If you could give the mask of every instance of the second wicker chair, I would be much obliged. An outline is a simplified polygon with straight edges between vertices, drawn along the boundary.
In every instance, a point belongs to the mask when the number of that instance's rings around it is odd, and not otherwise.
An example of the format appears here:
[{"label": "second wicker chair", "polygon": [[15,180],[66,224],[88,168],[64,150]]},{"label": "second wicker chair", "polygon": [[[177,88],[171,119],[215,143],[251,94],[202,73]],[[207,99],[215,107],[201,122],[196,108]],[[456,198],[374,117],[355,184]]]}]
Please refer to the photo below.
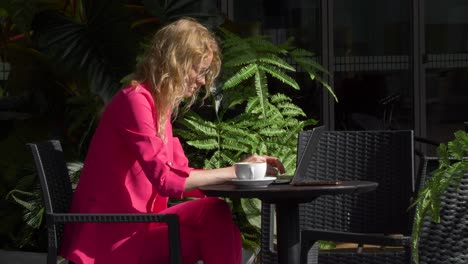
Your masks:
[{"label": "second wicker chair", "polygon": [[[301,263],[316,263],[317,257],[317,250],[308,250],[318,240],[378,245],[382,247],[389,246],[397,246],[403,249],[398,251],[376,250],[370,252],[364,251],[360,253],[355,252],[321,251],[318,255],[318,263],[410,263],[410,239],[412,212],[407,210],[414,194],[413,151],[413,131],[326,131],[321,127],[310,131],[301,132],[299,136],[298,149],[298,158],[302,155],[303,150],[310,137],[316,137],[315,151],[311,157],[306,157],[309,161],[307,172],[304,177],[315,180],[330,180],[334,181],[357,180],[376,181],[380,184],[376,191],[359,195],[323,196],[310,203],[301,205],[301,219]],[[262,239],[263,243],[262,256],[264,263],[276,263],[276,256],[268,246],[270,223],[267,219],[270,213],[268,204],[264,204],[262,224]]]}]

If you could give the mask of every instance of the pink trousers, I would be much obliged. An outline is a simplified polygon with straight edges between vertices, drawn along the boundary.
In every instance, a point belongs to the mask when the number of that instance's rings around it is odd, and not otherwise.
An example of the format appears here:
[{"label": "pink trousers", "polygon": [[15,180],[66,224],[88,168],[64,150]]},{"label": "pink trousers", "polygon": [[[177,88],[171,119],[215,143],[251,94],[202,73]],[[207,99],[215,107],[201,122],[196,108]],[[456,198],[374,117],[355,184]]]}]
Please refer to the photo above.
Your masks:
[{"label": "pink trousers", "polygon": [[[204,264],[240,264],[242,260],[241,251],[241,237],[238,227],[233,223],[230,209],[226,202],[217,198],[202,198],[196,200],[184,202],[162,211],[159,213],[176,213],[179,217],[182,259],[182,263],[193,264],[202,259]],[[145,243],[140,263],[143,264],[152,264],[169,263],[169,256],[167,230],[167,226],[159,226],[151,229],[145,239]]]}]

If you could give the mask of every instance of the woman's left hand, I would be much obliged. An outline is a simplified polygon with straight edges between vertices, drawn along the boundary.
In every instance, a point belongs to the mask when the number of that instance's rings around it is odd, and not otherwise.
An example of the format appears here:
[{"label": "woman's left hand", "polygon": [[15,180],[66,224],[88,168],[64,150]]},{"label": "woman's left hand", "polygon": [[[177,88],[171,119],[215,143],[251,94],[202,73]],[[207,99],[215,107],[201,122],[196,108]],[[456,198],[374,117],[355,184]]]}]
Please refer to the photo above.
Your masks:
[{"label": "woman's left hand", "polygon": [[267,164],[267,170],[266,174],[269,175],[274,176],[278,175],[278,172],[282,174],[285,173],[285,169],[283,165],[280,160],[276,157],[264,155],[253,155],[242,161],[249,162],[266,162]]}]

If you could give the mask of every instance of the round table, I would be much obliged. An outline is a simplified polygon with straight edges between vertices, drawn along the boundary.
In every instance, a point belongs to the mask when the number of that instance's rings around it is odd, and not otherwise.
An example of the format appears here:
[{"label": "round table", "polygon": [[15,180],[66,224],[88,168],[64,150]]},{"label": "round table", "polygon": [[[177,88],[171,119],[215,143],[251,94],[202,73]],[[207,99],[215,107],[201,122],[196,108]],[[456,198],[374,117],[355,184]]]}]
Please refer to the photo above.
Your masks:
[{"label": "round table", "polygon": [[376,182],[362,181],[344,181],[339,184],[333,185],[297,186],[289,184],[271,184],[266,187],[239,188],[233,184],[213,185],[199,188],[207,196],[235,198],[257,198],[268,203],[276,205],[277,232],[278,254],[278,262],[290,264],[299,263],[300,259],[300,240],[299,217],[299,203],[309,202],[320,196],[325,195],[355,194],[372,191],[376,189],[378,185]]}]

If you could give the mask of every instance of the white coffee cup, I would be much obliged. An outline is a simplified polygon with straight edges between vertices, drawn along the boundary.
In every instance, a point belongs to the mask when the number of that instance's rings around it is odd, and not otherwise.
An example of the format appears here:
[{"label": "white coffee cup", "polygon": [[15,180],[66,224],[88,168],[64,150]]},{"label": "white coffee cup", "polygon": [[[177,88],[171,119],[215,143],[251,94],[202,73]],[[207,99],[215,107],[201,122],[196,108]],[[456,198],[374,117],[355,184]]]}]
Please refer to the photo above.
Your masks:
[{"label": "white coffee cup", "polygon": [[264,178],[266,174],[267,166],[266,162],[238,162],[234,164],[235,172],[238,179],[243,180],[257,180],[262,179]]}]

